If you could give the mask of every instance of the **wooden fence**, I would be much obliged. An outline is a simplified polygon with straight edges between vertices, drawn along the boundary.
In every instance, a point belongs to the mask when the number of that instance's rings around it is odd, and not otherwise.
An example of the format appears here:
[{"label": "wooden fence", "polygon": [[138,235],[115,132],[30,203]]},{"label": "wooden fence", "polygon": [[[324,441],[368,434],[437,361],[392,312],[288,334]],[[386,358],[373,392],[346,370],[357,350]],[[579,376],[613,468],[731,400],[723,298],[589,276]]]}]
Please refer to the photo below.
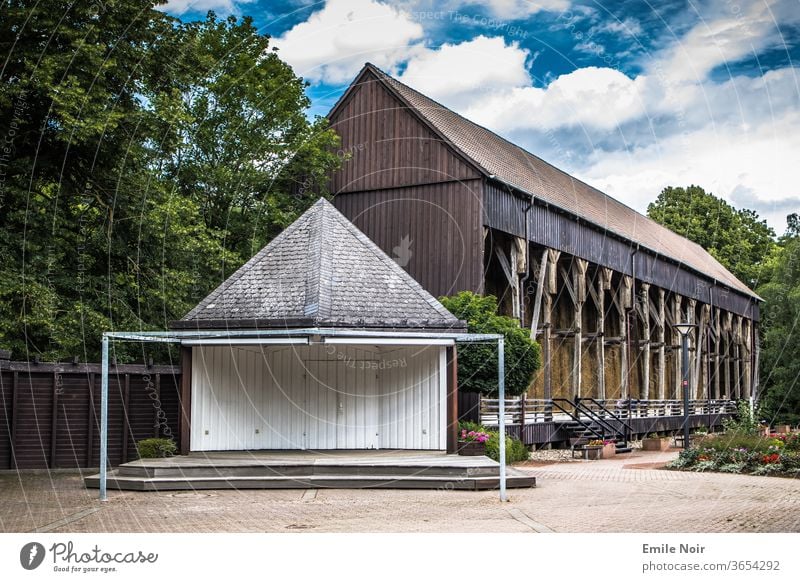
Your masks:
[{"label": "wooden fence", "polygon": [[[100,390],[101,378],[100,364],[49,364],[0,360],[0,469],[27,469],[97,467],[99,454]],[[108,454],[110,463],[116,465],[136,458],[136,442],[154,436],[171,437],[180,445],[180,368],[169,366],[119,365],[111,367],[109,378]]]}]

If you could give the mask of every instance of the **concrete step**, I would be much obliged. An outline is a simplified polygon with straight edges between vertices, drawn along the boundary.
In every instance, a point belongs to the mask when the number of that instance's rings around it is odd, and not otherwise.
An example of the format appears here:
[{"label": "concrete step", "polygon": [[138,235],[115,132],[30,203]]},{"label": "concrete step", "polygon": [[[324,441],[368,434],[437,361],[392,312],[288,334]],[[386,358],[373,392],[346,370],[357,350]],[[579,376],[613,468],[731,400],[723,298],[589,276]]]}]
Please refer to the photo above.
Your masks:
[{"label": "concrete step", "polygon": [[[157,477],[145,478],[118,475],[116,471],[111,471],[108,477],[107,485],[109,489],[141,491],[156,491],[214,489],[264,489],[329,488],[347,489],[356,488],[467,490],[486,490],[499,488],[499,476],[492,476],[457,478],[450,476],[394,475],[315,475],[307,477],[273,476],[198,477],[190,478],[168,477]],[[526,488],[535,487],[535,477],[509,468],[507,475],[507,488]],[[85,478],[85,485],[90,488],[99,488],[99,474]]]},{"label": "concrete step", "polygon": [[222,478],[247,477],[289,477],[306,478],[314,476],[399,476],[464,477],[490,477],[499,475],[497,464],[487,464],[483,466],[430,466],[410,464],[405,465],[393,464],[366,464],[360,465],[328,463],[307,464],[275,463],[264,464],[254,463],[252,464],[224,465],[210,466],[206,464],[194,465],[184,464],[177,466],[171,466],[139,464],[128,464],[120,466],[117,470],[117,474],[122,477],[141,478],[195,478],[218,477]]}]

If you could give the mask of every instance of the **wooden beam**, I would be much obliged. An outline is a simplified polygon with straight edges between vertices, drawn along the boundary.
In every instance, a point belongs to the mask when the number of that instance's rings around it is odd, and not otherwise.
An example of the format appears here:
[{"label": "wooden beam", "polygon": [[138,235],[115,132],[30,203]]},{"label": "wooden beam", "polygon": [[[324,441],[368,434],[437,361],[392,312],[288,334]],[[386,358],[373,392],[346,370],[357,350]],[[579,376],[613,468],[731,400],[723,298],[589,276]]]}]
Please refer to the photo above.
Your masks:
[{"label": "wooden beam", "polygon": [[701,315],[698,345],[698,352],[696,355],[696,364],[700,371],[698,375],[697,371],[695,376],[700,378],[702,386],[702,392],[698,391],[698,397],[710,398],[708,369],[710,336],[709,331],[710,309],[710,305],[704,304],[701,310]]},{"label": "wooden beam", "polygon": [[121,456],[120,464],[127,462],[128,446],[130,431],[129,409],[130,391],[130,374],[125,374],[124,379],[123,396],[122,401],[123,413],[122,420],[123,424],[122,429]]},{"label": "wooden beam", "polygon": [[581,396],[582,373],[582,316],[583,306],[586,296],[586,272],[588,268],[588,262],[581,259],[575,258],[572,262],[574,298],[573,326],[575,331],[573,349],[573,399],[577,398]]},{"label": "wooden beam", "polygon": [[596,344],[595,350],[597,361],[597,369],[598,399],[603,400],[606,398],[606,374],[605,351],[605,295],[607,287],[605,279],[606,269],[602,268],[598,270],[598,287],[595,300],[597,309],[597,325],[596,329],[599,340]]},{"label": "wooden beam", "polygon": [[87,422],[87,436],[86,455],[87,459],[86,464],[87,467],[92,467],[93,449],[94,431],[96,419],[94,404],[94,397],[95,377],[95,373],[90,373],[88,377],[88,399]]},{"label": "wooden beam", "polygon": [[657,358],[657,389],[658,399],[662,400],[666,399],[666,354],[665,350],[666,312],[665,290],[662,288],[658,288],[658,345],[659,343]]},{"label": "wooden beam", "polygon": [[16,470],[18,467],[16,443],[16,439],[18,420],[18,413],[19,409],[18,405],[19,383],[19,372],[15,371],[12,374],[12,405],[11,409],[12,413],[10,431],[10,469]]},{"label": "wooden beam", "polygon": [[[691,359],[688,363],[689,373],[690,395],[690,399],[696,399],[697,381],[697,376],[695,368],[695,363]],[[695,329],[688,337],[690,358],[697,355],[700,351],[697,347],[699,335],[699,329]],[[696,308],[697,301],[690,297],[687,302],[687,322],[690,324],[695,324]]]},{"label": "wooden beam", "polygon": [[628,350],[627,340],[628,336],[628,316],[627,311],[632,305],[632,287],[633,281],[630,276],[622,275],[617,293],[615,299],[615,303],[617,307],[621,338],[620,349],[620,393],[622,398],[630,398],[630,386],[631,382],[630,375],[629,359],[631,355]]},{"label": "wooden beam", "polygon": [[760,354],[760,337],[757,323],[753,322],[752,326],[753,342],[753,360],[752,379],[751,394],[755,399],[759,399],[760,395],[760,381],[759,376]]},{"label": "wooden beam", "polygon": [[651,339],[650,308],[651,301],[649,293],[650,285],[647,283],[641,283],[641,296],[640,303],[643,307],[640,311],[642,318],[644,341],[640,343],[640,347],[642,358],[642,366],[641,385],[639,393],[640,397],[646,400],[650,398],[650,377],[651,355],[650,345]]},{"label": "wooden beam", "polygon": [[733,335],[734,339],[734,368],[735,388],[736,398],[743,398],[741,365],[742,353],[742,317],[736,314],[734,321]]},{"label": "wooden beam", "polygon": [[180,455],[188,455],[191,449],[191,424],[192,420],[191,415],[192,365],[192,347],[181,347],[181,375],[180,398]]},{"label": "wooden beam", "polygon": [[726,311],[724,317],[723,323],[724,345],[724,356],[723,360],[724,366],[724,398],[728,399],[736,397],[735,396],[732,390],[730,362],[731,356],[731,341],[732,313]]},{"label": "wooden beam", "polygon": [[531,331],[530,335],[531,339],[537,339],[539,332],[539,322],[543,292],[544,291],[548,260],[548,250],[546,249],[542,252],[542,256],[538,273],[537,286],[531,323]]},{"label": "wooden beam", "polygon": [[446,447],[447,453],[452,454],[457,453],[458,435],[458,387],[457,364],[457,349],[454,345],[446,348],[447,370],[446,372],[447,376],[446,383],[447,387],[446,406],[447,429],[446,438]]},{"label": "wooden beam", "polygon": [[[673,365],[674,369],[673,388],[673,394],[672,398],[677,399],[682,398],[681,383],[682,385],[682,355],[680,347],[680,339],[678,334],[673,327],[670,334],[673,347],[679,347],[673,350]],[[682,296],[675,294],[673,297],[673,316],[672,323],[683,323],[682,310]]]},{"label": "wooden beam", "polygon": [[[153,425],[154,429],[153,434],[154,438],[158,438],[161,436],[160,432],[161,426],[160,419],[158,414],[159,410],[158,406],[153,406],[153,410],[154,416]],[[155,376],[155,382],[154,386],[156,395],[156,400],[160,405],[161,399],[161,375],[157,373]]]},{"label": "wooden beam", "polygon": [[721,350],[720,350],[722,338],[721,331],[721,315],[719,307],[714,307],[713,312],[714,344],[713,363],[714,361],[713,374],[713,398],[717,399],[721,398],[720,384],[721,374]]}]

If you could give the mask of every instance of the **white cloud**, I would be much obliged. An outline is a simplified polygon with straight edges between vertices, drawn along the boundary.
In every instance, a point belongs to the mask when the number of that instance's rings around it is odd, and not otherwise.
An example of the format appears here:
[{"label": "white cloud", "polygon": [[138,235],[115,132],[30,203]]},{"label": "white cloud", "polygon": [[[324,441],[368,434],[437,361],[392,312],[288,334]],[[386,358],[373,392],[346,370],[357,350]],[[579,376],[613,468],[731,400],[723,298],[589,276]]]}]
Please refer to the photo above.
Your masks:
[{"label": "white cloud", "polygon": [[469,5],[479,5],[484,7],[493,15],[498,18],[509,19],[521,19],[541,11],[560,12],[568,9],[570,5],[570,0],[538,0],[534,1],[524,0],[463,0],[458,4]]},{"label": "white cloud", "polygon": [[530,85],[531,81],[526,64],[530,52],[520,48],[516,41],[507,45],[502,37],[488,37],[481,35],[471,40],[456,44],[445,44],[437,49],[425,49],[409,60],[400,80],[434,99],[447,102],[453,108],[467,108],[474,101],[492,93]]},{"label": "white cloud", "polygon": [[367,60],[392,73],[398,65],[423,48],[418,42],[424,34],[421,25],[413,21],[408,14],[386,4],[371,0],[328,0],[322,9],[312,14],[307,21],[298,24],[273,41],[280,51],[280,56],[292,66],[297,74],[309,80],[333,84],[340,84],[350,81]]}]

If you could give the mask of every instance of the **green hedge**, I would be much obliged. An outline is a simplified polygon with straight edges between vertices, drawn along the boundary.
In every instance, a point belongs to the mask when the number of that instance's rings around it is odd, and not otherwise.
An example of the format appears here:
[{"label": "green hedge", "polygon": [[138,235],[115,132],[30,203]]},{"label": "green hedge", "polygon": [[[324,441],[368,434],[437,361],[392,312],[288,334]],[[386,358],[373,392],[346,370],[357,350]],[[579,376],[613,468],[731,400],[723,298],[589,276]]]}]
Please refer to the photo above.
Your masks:
[{"label": "green hedge", "polygon": [[177,451],[177,446],[173,440],[164,438],[150,438],[142,440],[137,443],[138,454],[140,459],[172,457]]}]

